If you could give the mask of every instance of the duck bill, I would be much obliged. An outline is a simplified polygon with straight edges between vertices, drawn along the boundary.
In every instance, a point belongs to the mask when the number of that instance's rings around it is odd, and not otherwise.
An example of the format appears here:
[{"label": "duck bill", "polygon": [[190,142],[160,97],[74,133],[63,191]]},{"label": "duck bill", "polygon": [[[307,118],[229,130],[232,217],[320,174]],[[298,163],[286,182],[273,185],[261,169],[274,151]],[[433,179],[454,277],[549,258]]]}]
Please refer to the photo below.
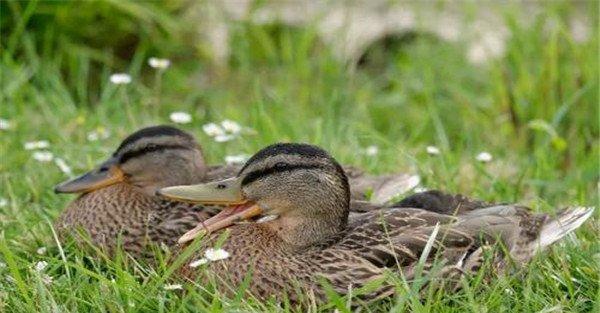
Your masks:
[{"label": "duck bill", "polygon": [[157,194],[174,200],[191,202],[203,204],[216,204],[226,206],[223,210],[216,215],[205,221],[183,235],[177,242],[183,243],[190,241],[199,236],[225,228],[237,222],[248,219],[261,214],[263,210],[257,205],[245,199],[241,191],[241,182],[239,178],[231,178],[225,180],[203,184],[184,186],[180,186],[168,187],[160,189]]},{"label": "duck bill", "polygon": [[204,235],[230,226],[236,223],[262,214],[263,210],[258,205],[248,202],[243,204],[227,207],[214,216],[201,223],[193,229],[187,232],[178,239],[178,243],[182,244]]},{"label": "duck bill", "polygon": [[93,170],[73,179],[64,182],[57,185],[54,190],[57,193],[85,193],[125,181],[125,176],[123,172],[117,164],[119,160],[112,158],[103,163]]},{"label": "duck bill", "polygon": [[204,204],[212,204],[231,205],[242,204],[246,202],[241,191],[241,181],[237,178],[230,178],[224,180],[202,184],[181,186],[175,186],[162,188],[157,191],[157,195],[159,195],[173,200]]}]

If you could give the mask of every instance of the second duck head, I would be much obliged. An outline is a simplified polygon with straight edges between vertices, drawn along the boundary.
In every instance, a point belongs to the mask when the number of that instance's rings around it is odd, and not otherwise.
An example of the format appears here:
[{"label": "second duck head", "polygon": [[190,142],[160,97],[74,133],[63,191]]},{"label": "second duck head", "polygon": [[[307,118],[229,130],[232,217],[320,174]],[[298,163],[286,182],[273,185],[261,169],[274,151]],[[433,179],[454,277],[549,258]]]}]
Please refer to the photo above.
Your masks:
[{"label": "second duck head", "polygon": [[143,192],[149,195],[154,195],[157,189],[167,186],[198,183],[204,179],[207,169],[201,149],[192,135],[173,127],[161,125],[144,128],[135,132],[126,138],[109,158],[90,171],[80,176],[62,183],[55,187],[55,193],[86,193],[120,183],[125,183],[139,188]]}]

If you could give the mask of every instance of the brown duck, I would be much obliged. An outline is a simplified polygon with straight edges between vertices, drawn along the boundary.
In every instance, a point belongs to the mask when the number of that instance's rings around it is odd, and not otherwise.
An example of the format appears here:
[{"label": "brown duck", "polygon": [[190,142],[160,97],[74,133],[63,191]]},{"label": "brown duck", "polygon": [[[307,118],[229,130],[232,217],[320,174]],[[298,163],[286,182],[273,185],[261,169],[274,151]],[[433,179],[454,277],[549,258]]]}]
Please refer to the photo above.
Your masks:
[{"label": "brown duck", "polygon": [[[474,272],[481,264],[486,247],[501,242],[510,255],[499,255],[494,265],[501,268],[507,259],[513,259],[520,263],[528,261],[534,254],[580,226],[592,213],[593,209],[577,208],[563,210],[554,218],[514,205],[502,205],[472,209],[454,216],[420,209],[398,208],[371,211],[348,221],[350,194],[347,178],[339,164],[324,151],[317,147],[304,144],[276,144],[263,149],[250,159],[235,178],[204,184],[163,188],[158,193],[172,199],[229,206],[179,239],[183,243],[202,235],[207,234],[191,261],[197,260],[208,254],[203,249],[219,247],[229,253],[228,258],[196,267],[200,262],[190,262],[182,267],[181,275],[206,283],[208,279],[217,279],[217,288],[225,293],[243,288],[250,294],[262,298],[275,297],[279,300],[284,293],[291,302],[303,301],[302,295],[311,295],[320,302],[327,298],[320,282],[325,281],[339,294],[347,294],[351,289],[353,295],[368,301],[385,297],[395,292],[395,286],[386,282],[387,273],[401,271],[408,280],[414,277],[419,264],[429,271],[436,257],[442,266],[438,274],[447,277]],[[361,295],[360,288],[376,281],[380,286]],[[248,223],[238,223],[243,220],[251,220],[261,215],[272,217]]]},{"label": "brown duck", "polygon": [[[177,201],[169,201],[154,195],[157,189],[168,186],[198,183],[235,176],[241,167],[236,165],[206,166],[202,151],[192,135],[171,126],[155,126],[142,129],[128,136],[108,159],[91,171],[79,177],[62,183],[55,187],[56,193],[81,193],[80,197],[70,203],[54,224],[62,236],[77,234],[81,231],[88,234],[93,244],[112,251],[119,242],[127,252],[137,255],[143,252],[149,243],[163,243],[169,246],[173,245],[178,237],[216,213],[214,206],[194,205]],[[353,191],[357,199],[362,199],[367,189],[371,186],[378,188],[385,187],[388,182],[395,183],[404,179],[406,175],[391,175],[376,177],[366,175],[354,168],[348,168],[353,174],[352,183],[357,186]],[[357,211],[368,209],[370,205],[363,201],[355,201],[353,205]]]}]

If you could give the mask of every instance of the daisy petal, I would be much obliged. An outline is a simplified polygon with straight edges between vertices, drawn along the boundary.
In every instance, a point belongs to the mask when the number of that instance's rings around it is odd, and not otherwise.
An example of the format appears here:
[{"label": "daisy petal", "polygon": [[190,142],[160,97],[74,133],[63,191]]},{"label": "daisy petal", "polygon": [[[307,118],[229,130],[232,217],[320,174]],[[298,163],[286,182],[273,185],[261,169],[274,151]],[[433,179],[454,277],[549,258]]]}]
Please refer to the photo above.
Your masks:
[{"label": "daisy petal", "polygon": [[26,142],[24,145],[25,150],[29,150],[44,149],[48,148],[50,146],[49,142],[45,140],[40,140],[42,141],[38,141]]},{"label": "daisy petal", "polygon": [[55,161],[55,163],[64,174],[70,175],[72,174],[72,170],[71,169],[62,158],[56,158]]},{"label": "daisy petal", "polygon": [[7,119],[0,118],[0,130],[9,130],[12,126],[9,120],[5,120]]},{"label": "daisy petal", "polygon": [[32,154],[32,157],[36,160],[40,162],[49,162],[53,160],[54,159],[54,155],[51,152],[47,151],[37,151]]},{"label": "daisy petal", "polygon": [[130,75],[125,73],[115,73],[110,76],[110,82],[116,85],[127,84],[131,83],[132,79]]},{"label": "daisy petal", "polygon": [[165,59],[161,58],[151,57],[148,61],[149,66],[156,69],[166,69],[170,66],[171,62],[169,59]]},{"label": "daisy petal", "polygon": [[200,258],[202,259],[195,260],[190,263],[189,262],[189,267],[194,268],[195,268],[202,265],[206,264],[210,261],[209,260],[205,258]]},{"label": "daisy petal", "polygon": [[439,155],[440,153],[440,149],[435,146],[428,146],[427,145],[426,150],[429,155]]},{"label": "daisy petal", "polygon": [[234,135],[223,134],[225,135],[218,135],[214,137],[214,140],[217,142],[225,142],[230,141],[236,138],[235,137]]},{"label": "daisy petal", "polygon": [[234,134],[239,134],[242,129],[242,127],[237,123],[233,121],[229,120],[223,120],[221,123],[222,128],[227,132]]},{"label": "daisy petal", "polygon": [[45,261],[39,261],[35,264],[34,269],[39,272],[40,272],[44,270],[47,266],[49,264]]},{"label": "daisy petal", "polygon": [[486,151],[480,153],[476,156],[476,160],[481,162],[483,163],[487,163],[492,161],[493,160],[493,156],[488,152],[484,152]]},{"label": "daisy petal", "polygon": [[379,149],[378,146],[374,145],[371,145],[365,149],[365,154],[368,156],[374,156],[378,154],[379,153]]},{"label": "daisy petal", "polygon": [[192,121],[192,117],[189,113],[183,112],[172,112],[170,115],[170,119],[175,123],[182,124],[186,124],[191,122]]},{"label": "daisy petal", "polygon": [[214,123],[208,123],[202,126],[204,132],[209,136],[213,137],[221,135],[225,135],[225,131],[218,125]]},{"label": "daisy petal", "polygon": [[163,287],[165,291],[166,290],[179,290],[183,289],[181,284],[168,284]]},{"label": "daisy petal", "polygon": [[207,260],[214,261],[221,260],[229,258],[230,254],[226,251],[222,249],[214,249],[210,248],[205,251],[205,256]]}]

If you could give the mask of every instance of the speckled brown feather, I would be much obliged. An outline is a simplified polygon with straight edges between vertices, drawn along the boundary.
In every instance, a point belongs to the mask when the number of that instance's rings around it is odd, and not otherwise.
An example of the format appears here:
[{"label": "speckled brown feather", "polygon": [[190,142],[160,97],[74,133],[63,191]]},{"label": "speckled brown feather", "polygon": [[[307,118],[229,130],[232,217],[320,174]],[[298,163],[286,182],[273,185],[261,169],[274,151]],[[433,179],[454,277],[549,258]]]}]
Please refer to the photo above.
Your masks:
[{"label": "speckled brown feather", "polygon": [[86,232],[94,245],[105,249],[111,253],[120,241],[124,250],[135,256],[143,255],[149,244],[158,244],[163,243],[169,246],[174,245],[177,237],[215,213],[217,209],[180,202],[172,202],[142,193],[136,187],[123,183],[113,185],[82,195],[68,205],[55,223],[55,227],[59,232],[61,239],[74,234],[75,229]]},{"label": "speckled brown feather", "polygon": [[[413,278],[416,266],[436,224],[440,224],[438,235],[424,266],[423,275],[427,275],[437,257],[443,266],[436,274],[440,277],[446,277],[453,288],[461,275],[476,272],[483,263],[482,251],[500,242],[508,248],[510,256],[498,257],[495,265],[501,269],[507,257],[522,263],[528,261],[533,255],[535,242],[544,223],[548,217],[544,214],[531,214],[527,208],[515,206],[490,207],[485,214],[450,216],[420,209],[396,208],[366,213],[352,220],[344,231],[326,241],[300,252],[294,252],[267,227],[260,224],[242,224],[231,227],[222,248],[231,253],[231,258],[210,263],[205,267],[192,268],[188,265],[182,267],[180,274],[191,280],[206,279],[205,272],[218,277],[220,282],[236,290],[249,273],[253,275],[247,290],[251,294],[260,298],[279,297],[286,293],[292,302],[301,300],[301,295],[294,291],[300,286],[303,291],[315,294],[320,301],[325,301],[326,297],[319,282],[323,278],[340,294],[348,294],[348,287],[359,288],[375,280],[384,280],[387,271],[402,271],[405,278],[409,280]],[[378,289],[360,297],[364,300],[378,299],[393,294],[394,286],[383,283]],[[221,232],[211,236],[203,246],[209,247],[218,241]],[[191,260],[203,257],[201,253]]]},{"label": "speckled brown feather", "polygon": [[[261,150],[242,171],[240,179],[257,171],[267,173],[260,182],[242,185],[242,192],[259,204],[281,214],[278,219],[262,223],[244,223],[229,227],[223,243],[223,231],[210,234],[203,241],[203,245],[179,272],[184,278],[206,283],[217,277],[217,288],[223,293],[234,295],[246,282],[245,292],[261,299],[273,297],[280,300],[285,294],[292,303],[305,302],[304,294],[314,295],[317,301],[326,301],[327,296],[320,282],[325,281],[338,293],[343,295],[376,281],[380,286],[358,297],[366,301],[387,297],[395,292],[395,286],[385,279],[389,272],[401,272],[408,281],[413,280],[422,264],[421,275],[427,275],[429,279],[444,278],[449,287],[457,287],[456,281],[463,275],[477,271],[482,266],[484,250],[498,243],[505,247],[508,254],[497,253],[493,261],[495,268],[502,269],[509,259],[521,264],[528,261],[542,247],[538,244],[543,234],[551,236],[550,244],[576,228],[591,215],[592,209],[568,209],[560,212],[557,218],[551,219],[545,214],[534,214],[527,208],[515,205],[500,205],[487,207],[482,204],[456,215],[444,214],[418,208],[386,208],[353,215],[350,220],[339,220],[340,210],[348,210],[348,203],[341,203],[348,187],[341,188],[346,177],[338,169],[334,160],[314,146],[290,144],[282,149],[280,143]],[[199,267],[189,266],[204,256],[204,250],[222,242],[221,248],[229,252],[230,257]],[[446,199],[468,201],[463,197],[442,196]],[[285,168],[299,168],[295,173]],[[332,223],[338,220],[339,231]],[[568,227],[561,230],[562,224]]]}]

